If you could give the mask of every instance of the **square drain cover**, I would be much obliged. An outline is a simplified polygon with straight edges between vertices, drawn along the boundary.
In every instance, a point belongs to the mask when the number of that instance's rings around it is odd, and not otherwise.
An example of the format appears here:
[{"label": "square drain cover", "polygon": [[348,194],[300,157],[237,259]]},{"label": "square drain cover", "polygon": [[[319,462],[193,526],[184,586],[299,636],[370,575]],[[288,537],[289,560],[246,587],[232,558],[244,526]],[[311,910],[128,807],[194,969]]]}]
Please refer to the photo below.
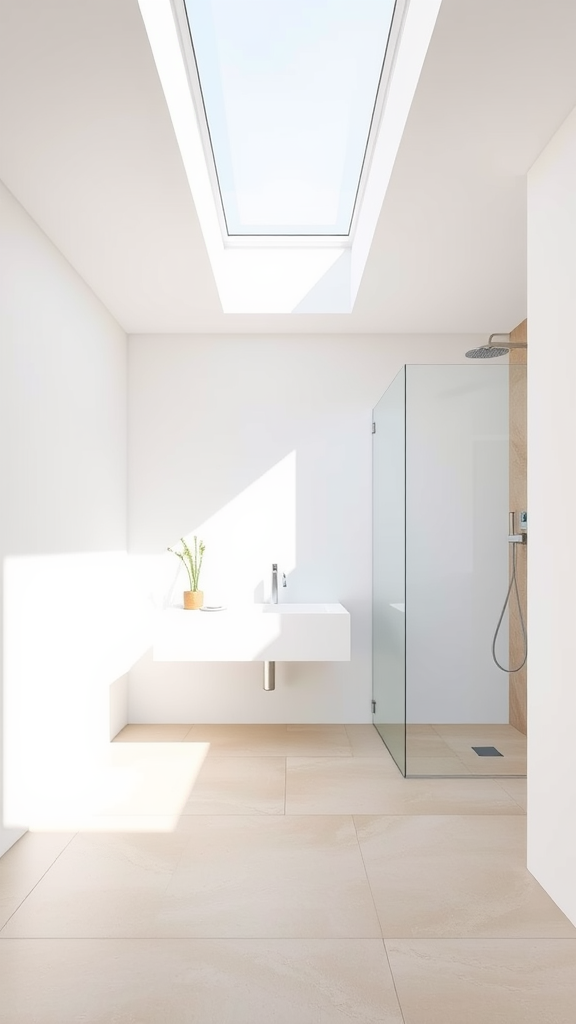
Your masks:
[{"label": "square drain cover", "polygon": [[472,748],[478,756],[485,757],[502,757],[503,755],[493,746],[473,746]]}]

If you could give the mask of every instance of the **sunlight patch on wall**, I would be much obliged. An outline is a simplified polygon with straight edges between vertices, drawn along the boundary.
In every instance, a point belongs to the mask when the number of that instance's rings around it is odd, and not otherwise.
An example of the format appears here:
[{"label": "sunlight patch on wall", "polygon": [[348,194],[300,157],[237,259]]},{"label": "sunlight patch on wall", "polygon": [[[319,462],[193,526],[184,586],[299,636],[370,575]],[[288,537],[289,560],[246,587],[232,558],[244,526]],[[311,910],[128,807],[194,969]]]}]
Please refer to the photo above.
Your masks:
[{"label": "sunlight patch on wall", "polygon": [[[184,535],[188,543],[197,535],[206,545],[200,587],[204,592],[206,605],[251,604],[270,600],[271,563],[278,563],[279,572],[288,575],[296,566],[296,452],[293,451],[245,489],[211,517],[190,527],[183,515],[183,526],[187,531]],[[151,565],[149,559],[139,559],[153,571],[152,596],[154,606],[182,605],[182,591],[188,588],[187,577],[184,569],[174,555],[167,553],[154,560],[156,565]],[[280,598],[289,596],[289,589],[283,593],[280,581],[279,588]],[[176,546],[179,538],[169,538],[169,546]]]}]

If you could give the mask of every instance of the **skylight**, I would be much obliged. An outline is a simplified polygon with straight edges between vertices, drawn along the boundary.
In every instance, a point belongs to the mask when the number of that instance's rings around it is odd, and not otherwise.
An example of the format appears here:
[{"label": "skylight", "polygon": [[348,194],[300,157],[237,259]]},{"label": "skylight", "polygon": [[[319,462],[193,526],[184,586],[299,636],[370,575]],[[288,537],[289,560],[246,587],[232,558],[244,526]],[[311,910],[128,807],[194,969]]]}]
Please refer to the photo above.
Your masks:
[{"label": "skylight", "polygon": [[193,52],[207,126],[206,141],[214,166],[214,182],[222,207],[227,236],[348,236],[351,230],[396,0],[184,0]]}]

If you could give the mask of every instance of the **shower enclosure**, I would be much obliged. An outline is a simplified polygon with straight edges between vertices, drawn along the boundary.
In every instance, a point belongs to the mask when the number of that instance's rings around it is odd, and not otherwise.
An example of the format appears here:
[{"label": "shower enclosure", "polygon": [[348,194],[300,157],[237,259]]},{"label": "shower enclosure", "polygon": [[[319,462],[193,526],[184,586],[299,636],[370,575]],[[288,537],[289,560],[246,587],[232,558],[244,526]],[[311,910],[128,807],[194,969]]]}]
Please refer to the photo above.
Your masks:
[{"label": "shower enclosure", "polygon": [[[373,722],[402,773],[407,776],[525,775],[526,737],[509,722],[509,676],[495,665],[492,656],[492,641],[509,586],[509,518],[510,506],[510,366],[483,363],[471,365],[419,365],[403,367],[373,411]],[[508,610],[498,633],[497,652],[500,663],[509,666]],[[526,370],[514,367],[516,378]]]}]

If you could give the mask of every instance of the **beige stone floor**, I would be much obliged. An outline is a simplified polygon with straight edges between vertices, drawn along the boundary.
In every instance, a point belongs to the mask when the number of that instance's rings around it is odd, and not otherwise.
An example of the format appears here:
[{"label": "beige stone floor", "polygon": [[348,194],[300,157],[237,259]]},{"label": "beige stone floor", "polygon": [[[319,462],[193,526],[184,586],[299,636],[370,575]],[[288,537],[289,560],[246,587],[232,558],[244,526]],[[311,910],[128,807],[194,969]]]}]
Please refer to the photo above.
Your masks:
[{"label": "beige stone floor", "polygon": [[[123,747],[122,770],[127,772],[122,815],[102,817],[101,827],[77,833],[27,833],[0,861],[0,1024],[246,1024],[524,1024],[570,1024],[576,1020],[576,930],[525,868],[525,779],[486,778],[402,779],[373,726],[193,726],[128,726],[116,740],[130,742],[140,765],[148,756],[157,773],[165,752],[173,764],[174,744],[197,744],[199,772],[182,799],[179,814],[162,814],[160,781],[147,801],[141,791],[131,808],[129,795],[130,747]],[[429,750],[421,757],[445,757]]]},{"label": "beige stone floor", "polygon": [[[406,730],[406,746],[407,774],[412,776],[425,775],[455,776],[460,775],[507,776],[526,776],[526,737],[511,725],[505,724],[468,725],[464,724],[436,725],[407,725]],[[494,746],[504,756],[500,757],[481,757],[473,750],[473,746]]]}]

